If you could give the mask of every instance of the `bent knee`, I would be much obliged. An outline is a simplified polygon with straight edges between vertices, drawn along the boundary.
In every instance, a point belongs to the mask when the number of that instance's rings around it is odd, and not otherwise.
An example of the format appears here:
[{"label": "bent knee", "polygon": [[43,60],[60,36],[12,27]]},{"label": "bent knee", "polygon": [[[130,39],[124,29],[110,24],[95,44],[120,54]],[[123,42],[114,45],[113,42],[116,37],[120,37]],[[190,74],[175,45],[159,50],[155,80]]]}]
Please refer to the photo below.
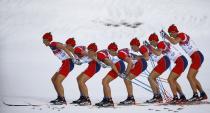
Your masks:
[{"label": "bent knee", "polygon": [[51,79],[51,80],[53,84],[55,80],[53,76]]},{"label": "bent knee", "polygon": [[59,79],[55,79],[54,82],[56,84],[61,84],[63,82]]},{"label": "bent knee", "polygon": [[107,86],[109,84],[107,80],[107,79],[104,78],[102,81],[102,85],[105,86]]}]

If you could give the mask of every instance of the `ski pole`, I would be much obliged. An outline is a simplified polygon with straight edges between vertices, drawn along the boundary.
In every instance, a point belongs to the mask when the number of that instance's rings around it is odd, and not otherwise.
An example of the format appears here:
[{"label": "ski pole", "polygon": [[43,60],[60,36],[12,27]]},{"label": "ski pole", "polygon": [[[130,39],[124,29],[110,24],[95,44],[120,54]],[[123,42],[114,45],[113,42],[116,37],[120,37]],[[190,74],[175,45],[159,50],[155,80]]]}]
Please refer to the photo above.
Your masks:
[{"label": "ski pole", "polygon": [[127,78],[123,78],[125,79],[140,87],[152,93],[153,93],[152,90],[149,89],[144,87],[139,84],[135,82],[134,82],[126,77]]}]

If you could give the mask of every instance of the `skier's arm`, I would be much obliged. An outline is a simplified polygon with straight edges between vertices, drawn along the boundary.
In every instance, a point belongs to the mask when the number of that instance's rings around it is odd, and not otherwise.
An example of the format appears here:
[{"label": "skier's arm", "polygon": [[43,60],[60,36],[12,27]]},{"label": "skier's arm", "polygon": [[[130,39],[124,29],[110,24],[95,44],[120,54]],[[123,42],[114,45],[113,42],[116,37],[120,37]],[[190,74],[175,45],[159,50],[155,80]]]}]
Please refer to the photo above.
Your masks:
[{"label": "skier's arm", "polygon": [[141,53],[143,58],[147,61],[149,60],[149,48],[148,47],[143,45],[143,47],[142,45],[139,49],[140,54]]},{"label": "skier's arm", "polygon": [[179,43],[181,40],[182,39],[178,37],[174,38],[169,36],[164,30],[161,30],[160,33],[161,37],[163,37],[163,38],[168,40],[170,43],[175,44]]},{"label": "skier's arm", "polygon": [[148,61],[150,57],[149,58],[149,53],[147,52],[146,51],[143,55],[144,59],[147,61]]},{"label": "skier's arm", "polygon": [[169,37],[167,38],[166,39],[173,44],[177,44],[177,43],[181,42],[181,38],[178,37],[176,38]]},{"label": "skier's arm", "polygon": [[57,43],[56,46],[58,49],[61,49],[65,51],[70,57],[71,58],[73,58],[71,51],[68,50],[63,44],[59,43]]},{"label": "skier's arm", "polygon": [[152,47],[151,50],[152,53],[158,56],[160,56],[162,52],[162,50],[158,49],[156,49]]},{"label": "skier's arm", "polygon": [[98,60],[96,56],[91,56],[90,58],[94,60],[99,63],[101,61],[99,60]]},{"label": "skier's arm", "polygon": [[104,61],[105,64],[109,66],[111,66],[112,69],[119,75],[120,74],[117,69],[117,68],[111,60],[107,58],[105,58]]},{"label": "skier's arm", "polygon": [[128,63],[126,71],[125,70],[126,75],[128,75],[130,71],[133,66],[133,63],[131,58],[130,57],[126,57],[125,59],[125,63],[126,61]]}]

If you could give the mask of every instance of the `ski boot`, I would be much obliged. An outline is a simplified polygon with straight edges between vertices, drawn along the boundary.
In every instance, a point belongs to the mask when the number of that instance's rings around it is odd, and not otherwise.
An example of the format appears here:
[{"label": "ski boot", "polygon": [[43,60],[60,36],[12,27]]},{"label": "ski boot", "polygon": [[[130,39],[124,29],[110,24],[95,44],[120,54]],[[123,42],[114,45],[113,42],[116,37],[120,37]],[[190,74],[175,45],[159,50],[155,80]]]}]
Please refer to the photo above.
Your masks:
[{"label": "ski boot", "polygon": [[133,96],[128,96],[127,99],[119,103],[118,105],[134,105],[135,104],[135,100]]},{"label": "ski boot", "polygon": [[100,102],[95,104],[96,106],[101,107],[107,107],[114,106],[114,104],[112,100],[112,98],[105,98]]},{"label": "ski boot", "polygon": [[163,100],[161,94],[156,94],[158,95],[154,95],[152,99],[146,101],[145,103],[161,103]]},{"label": "ski boot", "polygon": [[89,97],[84,97],[83,100],[82,98],[80,102],[78,102],[78,105],[83,106],[91,105],[91,101],[90,101]]},{"label": "ski boot", "polygon": [[179,103],[179,99],[177,95],[173,97],[173,99],[168,103],[171,104],[178,104]]},{"label": "ski boot", "polygon": [[194,93],[192,97],[189,99],[187,100],[190,102],[197,101],[201,100],[200,99],[198,95],[198,93]]},{"label": "ski boot", "polygon": [[65,99],[65,97],[61,97],[56,100],[58,101],[54,101],[52,104],[56,105],[60,105],[67,104],[67,103]]},{"label": "ski boot", "polygon": [[57,101],[62,97],[59,96],[55,99],[50,101],[49,103],[53,103]]},{"label": "ski boot", "polygon": [[201,92],[200,95],[199,100],[204,100],[208,99],[208,98],[205,92]]},{"label": "ski boot", "polygon": [[80,98],[72,102],[71,104],[77,104],[81,102],[81,100],[85,98],[84,96],[80,96]]},{"label": "ski boot", "polygon": [[188,101],[185,96],[186,95],[180,95],[179,101],[180,103],[184,103]]}]

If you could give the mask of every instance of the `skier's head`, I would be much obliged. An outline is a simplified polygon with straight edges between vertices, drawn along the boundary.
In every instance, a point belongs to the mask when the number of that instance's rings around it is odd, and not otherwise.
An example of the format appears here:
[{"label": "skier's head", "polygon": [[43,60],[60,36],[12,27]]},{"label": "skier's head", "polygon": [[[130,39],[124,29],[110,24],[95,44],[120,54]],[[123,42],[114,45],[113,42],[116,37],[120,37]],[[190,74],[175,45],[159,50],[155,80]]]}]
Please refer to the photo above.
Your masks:
[{"label": "skier's head", "polygon": [[96,53],[98,49],[96,44],[95,43],[91,43],[90,45],[89,43],[87,50],[88,48],[88,54],[91,56],[96,55]]},{"label": "skier's head", "polygon": [[173,24],[169,26],[168,31],[169,35],[174,38],[176,38],[179,32],[176,26],[176,25]]},{"label": "skier's head", "polygon": [[70,38],[66,40],[66,44],[68,49],[75,47],[76,43],[75,39],[74,38]]},{"label": "skier's head", "polygon": [[114,42],[113,42],[109,44],[107,50],[108,48],[109,53],[113,56],[116,56],[117,54],[118,47],[116,43]]},{"label": "skier's head", "polygon": [[51,32],[49,32],[45,33],[42,37],[43,39],[43,43],[47,46],[49,46],[51,41],[53,40]]},{"label": "skier's head", "polygon": [[166,44],[164,41],[160,41],[157,46],[160,50],[165,50],[167,45]]},{"label": "skier's head", "polygon": [[81,48],[83,47],[78,47],[80,46],[74,48],[74,54],[75,54],[79,57],[83,57],[85,53],[85,51]]},{"label": "skier's head", "polygon": [[159,41],[159,39],[156,33],[152,33],[149,37],[148,39],[151,45],[155,46],[156,47]]},{"label": "skier's head", "polygon": [[136,37],[134,38],[130,41],[130,43],[131,49],[136,52],[139,51],[140,42]]}]

